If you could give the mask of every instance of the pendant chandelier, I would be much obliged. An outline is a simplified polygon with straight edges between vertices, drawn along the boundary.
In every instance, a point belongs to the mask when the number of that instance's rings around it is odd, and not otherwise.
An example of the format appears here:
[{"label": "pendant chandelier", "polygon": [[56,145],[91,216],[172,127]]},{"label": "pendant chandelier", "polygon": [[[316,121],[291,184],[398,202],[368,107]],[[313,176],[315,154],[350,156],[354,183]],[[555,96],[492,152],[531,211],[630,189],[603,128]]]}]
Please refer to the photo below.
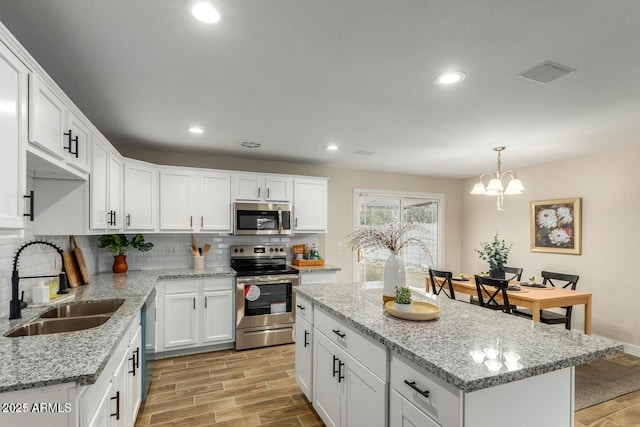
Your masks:
[{"label": "pendant chandelier", "polygon": [[[481,175],[478,182],[474,186],[470,193],[477,195],[497,196],[497,211],[504,211],[503,204],[503,195],[514,195],[521,194],[524,188],[521,182],[517,177],[514,171],[510,170],[505,171],[501,171],[501,152],[506,148],[503,146],[492,149],[498,153],[497,166],[497,171],[494,173],[486,173]],[[502,181],[505,177],[509,179],[506,189]],[[483,180],[488,180],[486,187]]]}]

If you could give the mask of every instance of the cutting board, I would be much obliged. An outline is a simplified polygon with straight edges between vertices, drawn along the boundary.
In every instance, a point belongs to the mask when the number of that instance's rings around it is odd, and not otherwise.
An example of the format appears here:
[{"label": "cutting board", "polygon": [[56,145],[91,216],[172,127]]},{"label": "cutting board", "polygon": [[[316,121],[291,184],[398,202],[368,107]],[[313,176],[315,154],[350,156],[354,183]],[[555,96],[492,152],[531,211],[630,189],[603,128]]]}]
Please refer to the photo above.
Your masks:
[{"label": "cutting board", "polygon": [[82,284],[82,281],[74,252],[71,250],[69,251],[64,251],[62,255],[64,267],[66,272],[68,282],[70,287],[74,288]]},{"label": "cutting board", "polygon": [[90,280],[90,276],[89,276],[82,250],[78,247],[74,236],[70,236],[75,256],[78,266],[82,279],[83,284],[85,285],[89,284]]}]

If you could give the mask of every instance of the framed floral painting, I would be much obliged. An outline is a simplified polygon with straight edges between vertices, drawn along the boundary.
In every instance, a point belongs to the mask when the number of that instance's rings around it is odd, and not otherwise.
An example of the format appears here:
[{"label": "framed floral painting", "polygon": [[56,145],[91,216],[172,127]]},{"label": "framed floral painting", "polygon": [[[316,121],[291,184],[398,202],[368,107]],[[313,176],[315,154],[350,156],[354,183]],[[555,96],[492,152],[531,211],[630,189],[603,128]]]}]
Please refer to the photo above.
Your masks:
[{"label": "framed floral painting", "polygon": [[562,199],[537,201],[530,202],[531,251],[538,252],[573,254],[581,255],[581,198]]}]

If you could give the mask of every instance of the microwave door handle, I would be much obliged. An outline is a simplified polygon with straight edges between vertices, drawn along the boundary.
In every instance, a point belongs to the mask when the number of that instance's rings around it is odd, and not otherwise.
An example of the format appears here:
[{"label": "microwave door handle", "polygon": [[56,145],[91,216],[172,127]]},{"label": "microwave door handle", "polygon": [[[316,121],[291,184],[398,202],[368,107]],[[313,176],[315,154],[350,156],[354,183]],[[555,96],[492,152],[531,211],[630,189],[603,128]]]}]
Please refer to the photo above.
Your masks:
[{"label": "microwave door handle", "polygon": [[278,232],[282,232],[283,230],[283,223],[282,210],[278,209],[278,223],[277,228],[278,226]]}]

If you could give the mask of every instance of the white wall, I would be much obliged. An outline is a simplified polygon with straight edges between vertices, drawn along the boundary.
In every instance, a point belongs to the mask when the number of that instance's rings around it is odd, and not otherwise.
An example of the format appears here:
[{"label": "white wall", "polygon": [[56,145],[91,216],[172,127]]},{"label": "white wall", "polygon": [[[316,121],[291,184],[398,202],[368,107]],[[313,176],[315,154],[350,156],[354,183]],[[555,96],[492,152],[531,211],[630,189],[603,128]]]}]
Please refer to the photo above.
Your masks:
[{"label": "white wall", "polygon": [[[465,180],[462,187],[462,208],[464,212],[462,223],[462,269],[468,272],[476,272],[489,269],[484,261],[479,260],[474,250],[481,242],[491,239],[497,229],[504,240],[514,245],[507,265],[524,268],[524,276],[537,275],[543,270],[581,275],[577,289],[593,293],[592,325],[594,334],[640,346],[640,335],[637,328],[640,324],[640,283],[636,269],[640,254],[637,242],[640,237],[640,193],[637,189],[640,179],[640,169],[637,165],[640,158],[640,147],[560,162],[553,162],[516,171],[527,189],[522,195],[505,197],[505,212],[497,212],[494,197],[480,196],[468,194],[476,179]],[[529,239],[529,201],[582,197],[582,255],[549,254],[531,252]],[[573,328],[583,330],[584,312],[581,307],[574,310]]]}]

